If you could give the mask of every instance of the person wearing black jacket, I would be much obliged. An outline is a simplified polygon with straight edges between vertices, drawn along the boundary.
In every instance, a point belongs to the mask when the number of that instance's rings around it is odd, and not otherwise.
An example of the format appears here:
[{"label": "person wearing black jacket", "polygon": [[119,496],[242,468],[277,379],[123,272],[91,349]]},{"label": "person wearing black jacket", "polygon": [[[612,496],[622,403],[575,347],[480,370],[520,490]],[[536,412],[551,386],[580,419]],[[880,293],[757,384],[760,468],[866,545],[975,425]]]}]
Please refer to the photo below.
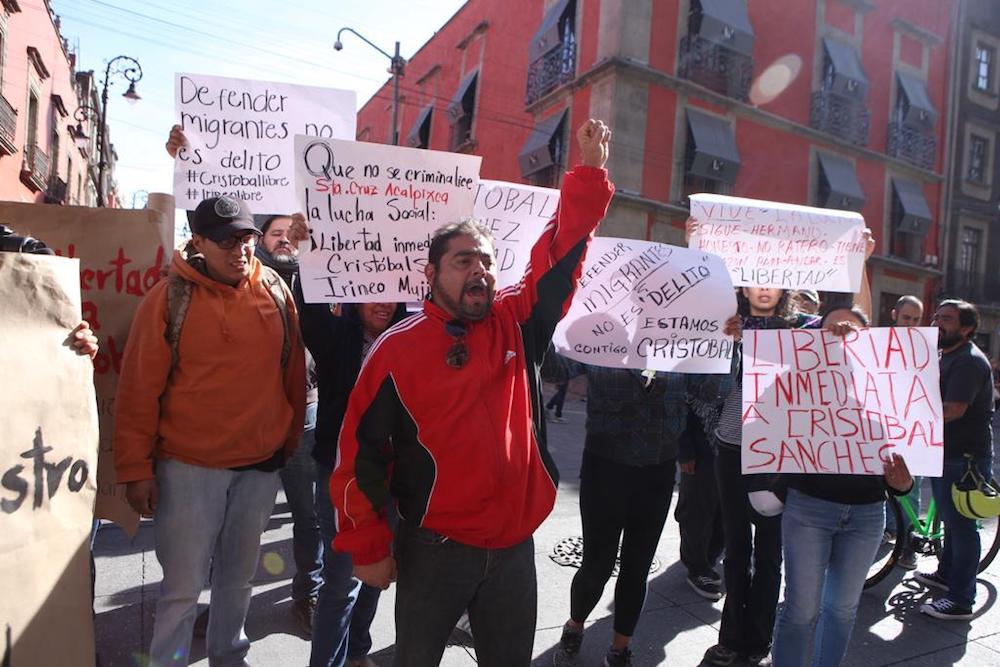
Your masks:
[{"label": "person wearing black jacket", "polygon": [[[775,667],[797,667],[807,664],[837,666],[843,660],[868,571],[880,544],[884,526],[885,490],[899,496],[906,495],[914,484],[905,463],[897,453],[884,463],[884,475],[795,474],[787,476],[789,489],[781,521],[785,570],[785,603],[776,622],[772,654]],[[823,321],[824,328],[831,329],[849,323],[854,326],[868,326],[867,317],[858,309],[839,308],[828,312]]]},{"label": "person wearing black jacket", "polygon": [[[343,304],[332,310],[329,304],[305,304],[300,284],[294,290],[304,341],[314,359],[319,390],[319,403],[315,442],[312,455],[317,467],[316,510],[325,549],[323,553],[323,581],[315,613],[310,667],[366,666],[372,664],[366,656],[372,644],[369,629],[377,607],[380,590],[362,583],[352,576],[353,563],[349,554],[335,551],[331,546],[336,530],[329,480],[337,459],[337,442],[349,398],[366,354],[378,336],[390,326],[407,316],[405,304],[383,303]],[[296,216],[289,234],[294,243],[309,236],[304,219]]]}]

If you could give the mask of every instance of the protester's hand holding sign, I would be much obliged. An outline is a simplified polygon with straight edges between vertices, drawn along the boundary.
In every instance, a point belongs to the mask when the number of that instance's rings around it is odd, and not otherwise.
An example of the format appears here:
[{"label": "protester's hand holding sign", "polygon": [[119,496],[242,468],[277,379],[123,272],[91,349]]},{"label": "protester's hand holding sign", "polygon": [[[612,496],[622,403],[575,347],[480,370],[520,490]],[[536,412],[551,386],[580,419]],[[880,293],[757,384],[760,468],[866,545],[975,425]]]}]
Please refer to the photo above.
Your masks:
[{"label": "protester's hand holding sign", "polygon": [[180,149],[188,144],[187,140],[180,125],[175,124],[171,129],[168,139],[165,146],[168,154],[175,159]]},{"label": "protester's hand holding sign", "polygon": [[288,229],[287,234],[289,242],[297,247],[299,243],[309,238],[310,230],[306,222],[305,217],[302,213],[296,213],[292,215],[292,222]]},{"label": "protester's hand holding sign", "polygon": [[88,322],[82,321],[78,326],[73,329],[70,335],[70,345],[79,356],[88,356],[93,360],[96,356],[99,349],[98,344],[98,339],[94,334]]},{"label": "protester's hand holding sign", "polygon": [[913,486],[914,481],[909,471],[905,461],[899,454],[893,453],[890,457],[884,460],[884,476],[887,484],[894,490],[904,493],[908,492]]}]

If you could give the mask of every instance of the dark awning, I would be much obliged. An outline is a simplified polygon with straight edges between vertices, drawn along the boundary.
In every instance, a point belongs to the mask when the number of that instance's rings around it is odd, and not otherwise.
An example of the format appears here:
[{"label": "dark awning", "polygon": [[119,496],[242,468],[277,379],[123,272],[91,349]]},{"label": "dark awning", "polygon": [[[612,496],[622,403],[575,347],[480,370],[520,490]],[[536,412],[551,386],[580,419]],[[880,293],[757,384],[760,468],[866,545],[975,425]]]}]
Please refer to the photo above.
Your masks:
[{"label": "dark awning", "polygon": [[702,13],[701,25],[698,33],[700,37],[707,39],[720,45],[740,52],[746,55],[752,55],[754,32],[749,20],[746,0],[691,0],[700,2]]},{"label": "dark awning", "polygon": [[430,126],[430,121],[433,109],[433,104],[429,104],[421,110],[407,137],[407,145],[411,147],[425,147],[428,145]]},{"label": "dark awning", "polygon": [[567,111],[563,110],[537,123],[518,155],[521,175],[525,177],[554,165],[554,157],[551,148],[552,141],[562,126],[567,115]]},{"label": "dark awning", "polygon": [[463,100],[468,92],[474,91],[478,75],[478,70],[468,76],[463,80],[448,106],[448,113],[453,123],[466,114],[463,105]]},{"label": "dark awning", "polygon": [[912,75],[902,72],[897,72],[897,77],[899,84],[899,93],[905,97],[905,101],[903,123],[908,126],[931,129],[935,125],[937,113],[931,101],[924,81]]},{"label": "dark awning", "polygon": [[865,196],[858,180],[854,164],[847,159],[836,155],[819,153],[818,157],[820,169],[820,177],[825,184],[825,201],[820,201],[821,207],[855,211],[860,211],[865,201]]},{"label": "dark awning", "polygon": [[932,220],[932,215],[924,195],[922,186],[917,182],[909,179],[898,177],[892,177],[895,202],[898,206],[899,218],[897,222],[896,231],[921,235],[926,235]]},{"label": "dark awning", "polygon": [[859,58],[858,53],[853,46],[840,40],[829,37],[824,37],[823,42],[824,48],[833,66],[834,70],[832,85],[832,92],[858,99],[863,99],[867,93],[869,82]]},{"label": "dark awning", "polygon": [[695,156],[689,172],[703,177],[732,184],[735,182],[740,165],[740,160],[736,145],[732,126],[725,120],[691,109],[687,109],[687,121],[694,144],[692,148]]},{"label": "dark awning", "polygon": [[563,37],[560,31],[560,22],[570,8],[570,4],[575,0],[558,0],[544,15],[541,26],[532,38],[529,53],[529,62],[533,62],[561,43]]}]

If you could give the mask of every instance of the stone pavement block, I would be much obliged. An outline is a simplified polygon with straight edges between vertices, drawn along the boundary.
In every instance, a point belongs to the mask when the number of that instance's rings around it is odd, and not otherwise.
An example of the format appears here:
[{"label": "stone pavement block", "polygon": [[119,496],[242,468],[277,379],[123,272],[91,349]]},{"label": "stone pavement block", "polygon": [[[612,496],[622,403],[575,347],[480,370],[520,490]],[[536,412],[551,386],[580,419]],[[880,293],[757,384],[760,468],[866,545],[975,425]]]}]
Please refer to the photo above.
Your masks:
[{"label": "stone pavement block", "polygon": [[[1000,653],[974,642],[959,644],[900,662],[884,663],[880,662],[875,664],[884,665],[905,665],[905,667],[941,667],[954,665],[962,667],[996,667],[1000,662]],[[866,664],[871,667],[872,661]]]},{"label": "stone pavement block", "polygon": [[[995,634],[989,635],[975,640],[976,643],[991,649],[1000,653],[1000,632]],[[1000,660],[998,660],[998,664],[1000,664]]]}]

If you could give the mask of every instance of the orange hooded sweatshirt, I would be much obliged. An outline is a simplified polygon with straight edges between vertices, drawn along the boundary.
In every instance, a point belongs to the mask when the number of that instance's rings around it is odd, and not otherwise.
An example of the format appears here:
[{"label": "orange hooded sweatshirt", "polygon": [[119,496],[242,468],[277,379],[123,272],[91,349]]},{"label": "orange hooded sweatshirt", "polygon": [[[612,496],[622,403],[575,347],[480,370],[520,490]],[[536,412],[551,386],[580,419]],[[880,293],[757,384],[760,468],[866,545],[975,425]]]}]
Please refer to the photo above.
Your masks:
[{"label": "orange hooded sweatshirt", "polygon": [[171,373],[171,350],[167,338],[167,279],[154,286],[139,305],[127,341],[117,393],[114,450],[118,483],[153,479],[153,458],[170,458],[198,466],[226,469],[256,464],[271,458],[279,448],[284,448],[286,460],[296,448],[303,429],[305,402],[304,352],[293,297],[283,282],[289,312],[291,352],[285,369],[280,366],[284,327],[278,306],[261,279],[262,265],[256,258],[252,258],[250,276],[234,288],[207,277],[191,264],[185,249],[174,252],[170,271],[194,283],[178,346],[179,361]]}]

